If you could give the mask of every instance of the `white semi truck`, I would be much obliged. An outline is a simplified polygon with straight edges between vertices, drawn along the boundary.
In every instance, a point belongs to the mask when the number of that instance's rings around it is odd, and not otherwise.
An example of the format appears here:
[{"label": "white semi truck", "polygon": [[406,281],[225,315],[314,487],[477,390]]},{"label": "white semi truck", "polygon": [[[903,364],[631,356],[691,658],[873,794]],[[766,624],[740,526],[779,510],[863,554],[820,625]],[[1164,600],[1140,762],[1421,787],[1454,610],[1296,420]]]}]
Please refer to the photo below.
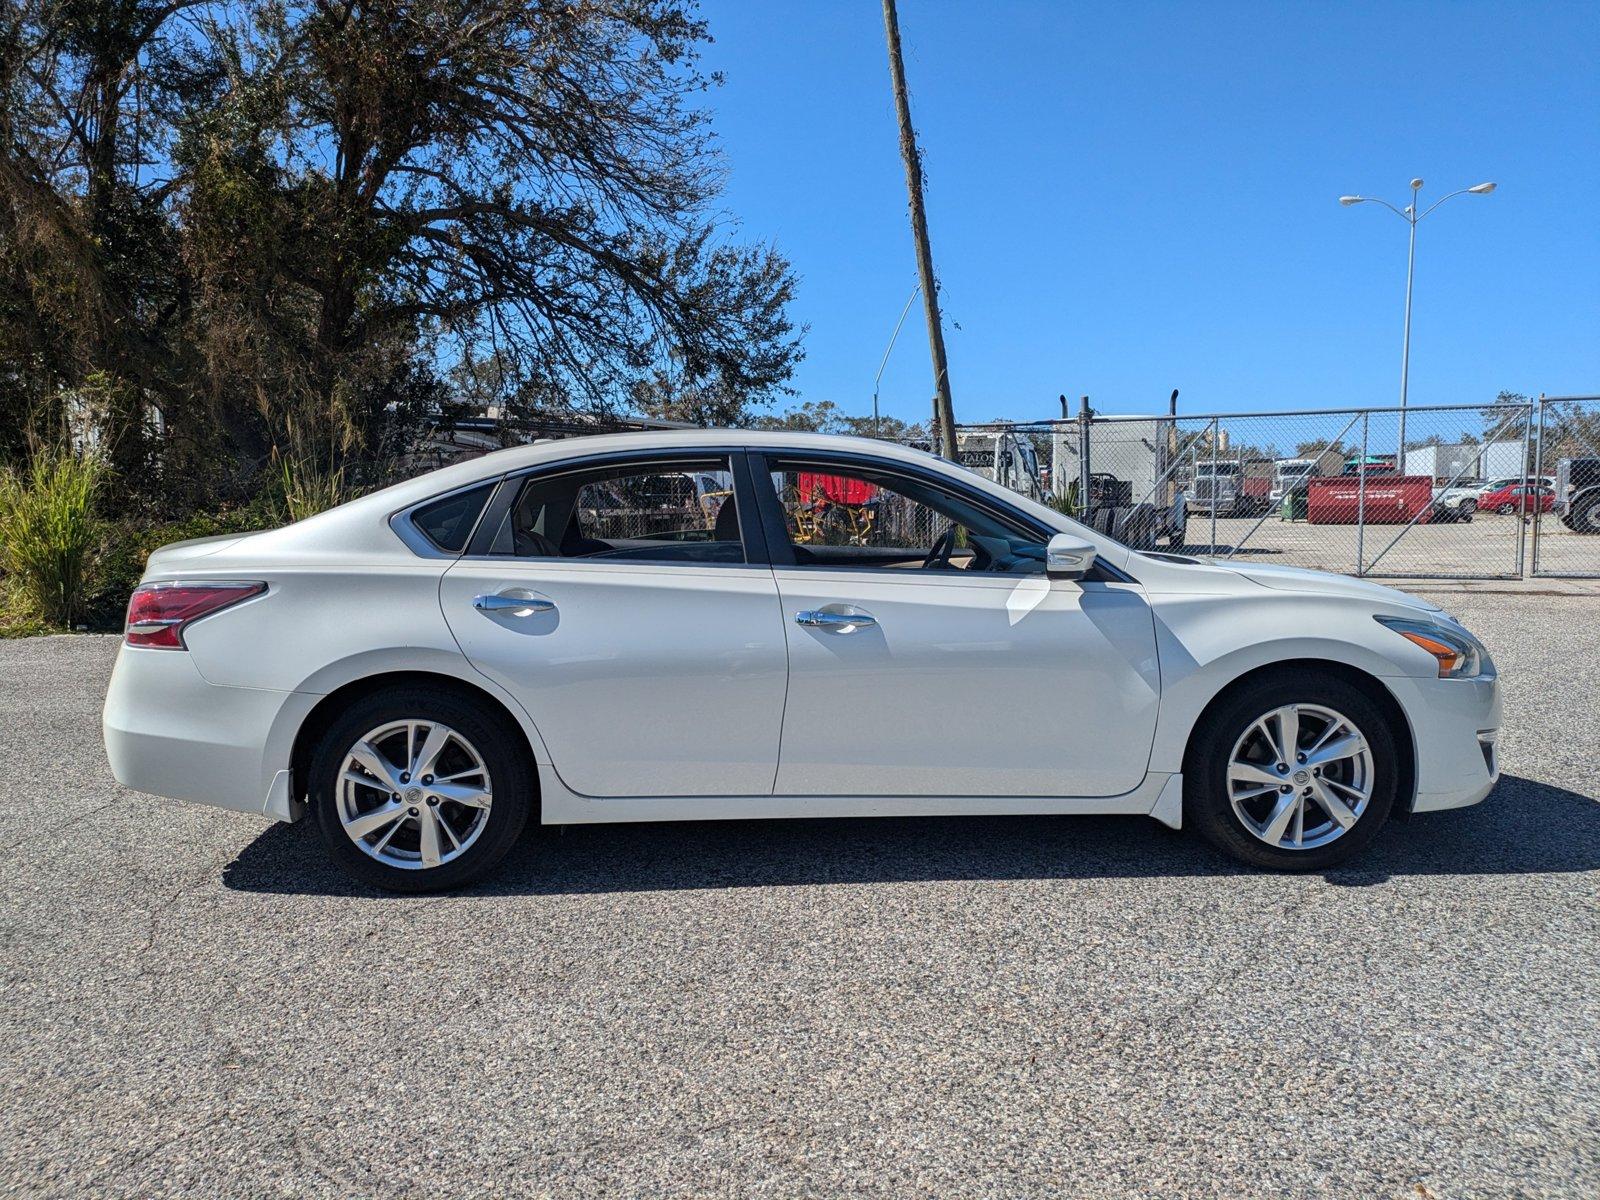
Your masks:
[{"label": "white semi truck", "polygon": [[1280,505],[1286,492],[1305,492],[1309,478],[1341,474],[1344,463],[1344,454],[1330,449],[1316,456],[1279,459],[1274,464],[1273,484],[1268,498],[1273,507]]},{"label": "white semi truck", "polygon": [[1037,451],[1028,436],[1008,427],[997,426],[992,428],[977,427],[957,430],[957,460],[962,466],[1038,502],[1043,502],[1046,497]]}]

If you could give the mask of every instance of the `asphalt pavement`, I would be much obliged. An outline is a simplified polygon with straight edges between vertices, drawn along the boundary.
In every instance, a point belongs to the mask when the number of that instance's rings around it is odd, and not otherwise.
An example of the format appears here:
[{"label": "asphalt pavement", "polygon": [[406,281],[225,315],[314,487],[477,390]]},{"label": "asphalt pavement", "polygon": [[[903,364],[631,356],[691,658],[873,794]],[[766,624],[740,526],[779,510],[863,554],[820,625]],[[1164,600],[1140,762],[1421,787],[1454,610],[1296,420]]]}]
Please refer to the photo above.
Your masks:
[{"label": "asphalt pavement", "polygon": [[116,640],[91,636],[0,642],[0,970],[0,1192],[8,1196],[1190,1196],[1467,1197],[1600,1196],[1600,597],[1437,593],[1491,645],[1506,682],[1505,781],[1485,805],[1393,825],[1354,867],[1314,878],[1254,874],[1146,818],[914,819],[582,827],[529,839],[494,884],[466,895],[402,900],[351,886],[325,862],[314,830],[129,794],[109,777],[97,718]]}]

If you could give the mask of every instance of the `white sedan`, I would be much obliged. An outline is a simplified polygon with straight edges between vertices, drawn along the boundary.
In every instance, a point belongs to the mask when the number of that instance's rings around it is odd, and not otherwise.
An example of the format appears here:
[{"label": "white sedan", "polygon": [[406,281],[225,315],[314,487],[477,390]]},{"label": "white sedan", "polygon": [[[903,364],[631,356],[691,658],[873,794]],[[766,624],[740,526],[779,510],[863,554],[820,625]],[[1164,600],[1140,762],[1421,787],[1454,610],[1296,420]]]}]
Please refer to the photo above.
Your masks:
[{"label": "white sedan", "polygon": [[693,431],[582,438],[510,449],[423,476],[277,531],[170,545],[156,552],[134,597],[104,711],[104,740],[116,778],[135,790],[293,821],[310,809],[332,856],[362,880],[405,892],[455,887],[490,871],[531,823],[924,814],[1146,814],[1173,827],[1190,826],[1236,857],[1269,869],[1322,870],[1367,846],[1390,816],[1471,805],[1498,780],[1499,685],[1488,651],[1461,626],[1425,600],[1341,576],[1136,551],[934,456],[877,442],[802,434]]}]

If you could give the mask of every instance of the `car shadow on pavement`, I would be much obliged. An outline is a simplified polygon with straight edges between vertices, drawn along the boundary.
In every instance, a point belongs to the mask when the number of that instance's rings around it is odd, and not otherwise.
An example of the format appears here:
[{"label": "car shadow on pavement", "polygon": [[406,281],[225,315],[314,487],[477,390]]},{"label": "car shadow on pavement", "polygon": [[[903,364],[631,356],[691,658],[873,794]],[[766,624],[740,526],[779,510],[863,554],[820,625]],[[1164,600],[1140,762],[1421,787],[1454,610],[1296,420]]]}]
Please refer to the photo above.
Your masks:
[{"label": "car shadow on pavement", "polygon": [[[1178,834],[1148,818],[1023,816],[766,820],[550,827],[524,839],[493,878],[473,890],[477,894],[575,894],[827,884],[977,880],[1074,879],[1229,875],[1251,871],[1196,838]],[[1371,886],[1399,876],[1446,874],[1506,875],[1600,870],[1600,800],[1521,777],[1505,777],[1493,795],[1479,807],[1395,821],[1356,862],[1323,876],[1339,886]],[[354,896],[378,894],[344,875],[325,855],[311,821],[275,826],[253,839],[223,871],[228,888],[258,893]]]}]

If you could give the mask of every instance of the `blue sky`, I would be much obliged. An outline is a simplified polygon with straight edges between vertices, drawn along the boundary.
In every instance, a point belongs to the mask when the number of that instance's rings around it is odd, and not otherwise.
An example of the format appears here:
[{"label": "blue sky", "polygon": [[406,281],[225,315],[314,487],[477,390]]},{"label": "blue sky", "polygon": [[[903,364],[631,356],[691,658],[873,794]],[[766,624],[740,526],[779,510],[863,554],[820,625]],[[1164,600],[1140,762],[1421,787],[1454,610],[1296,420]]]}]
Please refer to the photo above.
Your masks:
[{"label": "blue sky", "polygon": [[[1487,179],[1500,184],[1494,196],[1453,199],[1419,226],[1410,403],[1476,403],[1504,389],[1553,394],[1600,390],[1600,3],[977,3],[900,0],[912,108],[926,159],[931,240],[941,281],[957,419],[1054,416],[1057,393],[1088,394],[1103,411],[1157,411],[1175,386],[1185,413],[1397,402],[1407,226],[1375,205],[1340,208],[1340,193],[1379,195],[1404,206],[1410,178],[1425,178],[1424,201]],[[706,62],[728,79],[711,99],[730,174],[725,202],[742,238],[774,241],[802,277],[793,316],[811,326],[796,383],[802,397],[869,412],[873,375],[915,278],[879,7],[874,0],[794,3],[702,0],[716,40]],[[882,380],[883,411],[910,419],[926,416],[931,375],[919,308],[912,311]]]}]

